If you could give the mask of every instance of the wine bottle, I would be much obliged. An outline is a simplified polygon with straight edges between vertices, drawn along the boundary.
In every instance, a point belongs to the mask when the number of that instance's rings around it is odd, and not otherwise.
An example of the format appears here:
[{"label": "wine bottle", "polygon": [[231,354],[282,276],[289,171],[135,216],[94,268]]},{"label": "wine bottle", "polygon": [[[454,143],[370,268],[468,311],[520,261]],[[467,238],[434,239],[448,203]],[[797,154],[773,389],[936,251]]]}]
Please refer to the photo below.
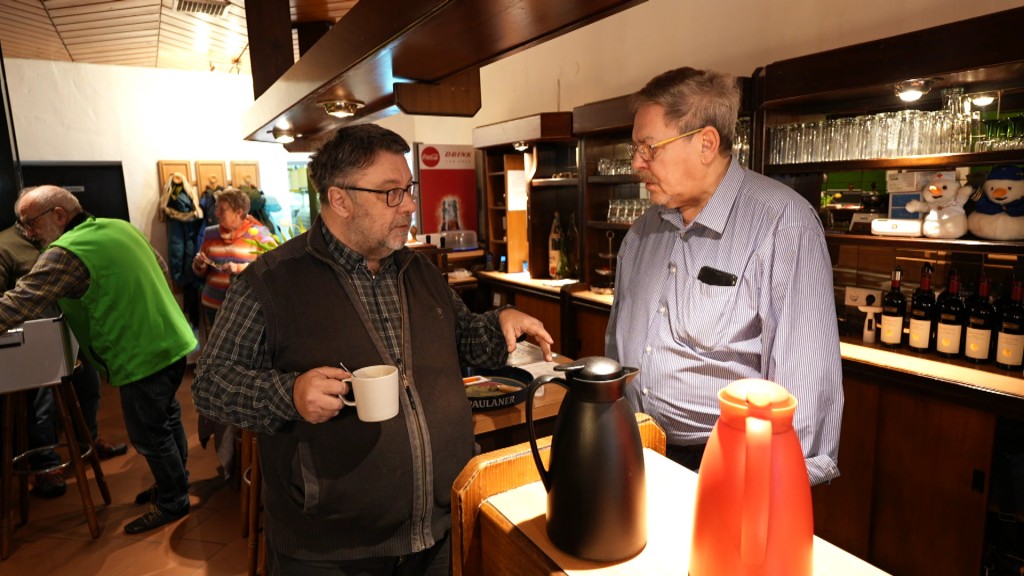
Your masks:
[{"label": "wine bottle", "polygon": [[934,315],[936,303],[934,293],[931,288],[932,270],[931,265],[926,263],[922,268],[919,287],[914,292],[911,302],[909,334],[908,345],[911,350],[923,353],[928,352],[933,345],[935,324]]},{"label": "wine bottle", "polygon": [[989,300],[990,282],[987,277],[983,276],[979,279],[977,292],[969,307],[964,349],[964,354],[967,359],[976,363],[987,363],[990,357],[991,347],[996,326],[996,317],[994,308]]},{"label": "wine bottle", "polygon": [[890,290],[883,296],[882,304],[880,340],[883,346],[891,348],[898,348],[901,344],[903,333],[903,325],[906,312],[906,299],[900,290],[902,273],[902,268],[898,266],[892,271]]},{"label": "wine bottle", "polygon": [[955,271],[951,271],[947,288],[947,296],[939,307],[936,343],[936,351],[940,356],[949,357],[956,357],[960,355],[963,330],[966,319],[966,310],[959,294],[960,286],[959,276]]},{"label": "wine bottle", "polygon": [[576,212],[571,212],[569,226],[566,232],[566,238],[564,241],[564,247],[568,257],[568,266],[569,272],[568,277],[573,278],[579,278],[579,233],[576,222]]},{"label": "wine bottle", "polygon": [[1024,289],[1024,282],[1018,280],[1012,283],[1010,302],[1004,307],[996,344],[995,363],[1001,368],[1009,370],[1021,370],[1024,357],[1024,305],[1022,301]]},{"label": "wine bottle", "polygon": [[553,220],[551,229],[548,240],[549,256],[548,270],[550,278],[558,278],[558,268],[561,251],[562,238],[559,214],[556,210]]}]

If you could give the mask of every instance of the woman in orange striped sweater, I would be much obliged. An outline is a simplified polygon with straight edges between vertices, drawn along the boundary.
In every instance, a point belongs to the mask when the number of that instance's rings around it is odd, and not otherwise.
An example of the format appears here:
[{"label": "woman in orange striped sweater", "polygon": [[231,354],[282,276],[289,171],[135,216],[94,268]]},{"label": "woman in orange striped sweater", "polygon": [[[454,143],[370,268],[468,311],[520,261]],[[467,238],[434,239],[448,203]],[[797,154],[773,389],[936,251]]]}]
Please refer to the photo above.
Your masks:
[{"label": "woman in orange striped sweater", "polygon": [[258,255],[255,247],[248,240],[254,240],[273,245],[275,241],[265,226],[248,214],[250,203],[248,195],[234,188],[228,188],[216,194],[216,213],[220,224],[207,227],[199,250],[193,261],[193,271],[206,282],[201,297],[208,329],[212,325],[214,317],[234,276],[242,272]]}]

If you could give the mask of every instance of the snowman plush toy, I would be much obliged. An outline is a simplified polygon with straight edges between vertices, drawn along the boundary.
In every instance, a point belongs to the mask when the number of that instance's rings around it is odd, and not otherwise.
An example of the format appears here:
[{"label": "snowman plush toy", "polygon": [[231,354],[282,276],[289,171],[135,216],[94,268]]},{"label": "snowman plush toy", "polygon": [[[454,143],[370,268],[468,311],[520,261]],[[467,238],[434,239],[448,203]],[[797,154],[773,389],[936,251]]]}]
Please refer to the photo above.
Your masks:
[{"label": "snowman plush toy", "polygon": [[926,213],[922,228],[922,235],[933,238],[959,238],[968,232],[968,218],[963,207],[974,189],[969,186],[961,186],[954,171],[936,172],[922,192],[920,200],[912,200],[906,204],[906,209],[911,212]]},{"label": "snowman plush toy", "polygon": [[1003,165],[993,168],[983,186],[983,196],[978,199],[974,211],[968,216],[968,228],[971,233],[981,238],[997,240],[1011,240],[1024,239],[1024,169],[1015,165]]}]

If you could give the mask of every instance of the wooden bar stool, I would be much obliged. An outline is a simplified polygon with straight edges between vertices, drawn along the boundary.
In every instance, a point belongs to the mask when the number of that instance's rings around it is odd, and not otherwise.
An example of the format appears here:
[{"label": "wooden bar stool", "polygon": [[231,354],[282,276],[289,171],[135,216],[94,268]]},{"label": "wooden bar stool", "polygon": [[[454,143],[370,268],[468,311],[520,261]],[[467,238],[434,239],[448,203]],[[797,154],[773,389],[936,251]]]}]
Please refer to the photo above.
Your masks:
[{"label": "wooden bar stool", "polygon": [[[244,516],[243,537],[247,537],[247,576],[253,576],[266,573],[265,555],[261,563],[260,552],[263,537],[261,520],[262,506],[261,498],[262,480],[256,435],[246,431],[243,435],[243,446],[249,446],[248,454],[250,462],[245,466],[242,476],[242,484],[245,495],[241,503],[244,510]],[[246,433],[249,438],[245,438]]]},{"label": "wooden bar stool", "polygon": [[[90,464],[105,504],[111,504],[111,497],[94,446],[71,381],[77,347],[59,317],[27,322],[20,328],[0,334],[0,400],[3,404],[2,425],[3,442],[0,451],[2,466],[0,473],[0,560],[10,556],[13,530],[13,483],[15,474],[19,477],[19,527],[28,522],[28,474],[35,473],[29,469],[27,457],[35,453],[65,445],[70,460],[46,471],[59,470],[71,466],[74,471],[91,536],[95,539],[100,533],[83,460]],[[65,442],[27,450],[27,390],[51,387]],[[14,444],[14,437],[18,438],[17,453]]]}]

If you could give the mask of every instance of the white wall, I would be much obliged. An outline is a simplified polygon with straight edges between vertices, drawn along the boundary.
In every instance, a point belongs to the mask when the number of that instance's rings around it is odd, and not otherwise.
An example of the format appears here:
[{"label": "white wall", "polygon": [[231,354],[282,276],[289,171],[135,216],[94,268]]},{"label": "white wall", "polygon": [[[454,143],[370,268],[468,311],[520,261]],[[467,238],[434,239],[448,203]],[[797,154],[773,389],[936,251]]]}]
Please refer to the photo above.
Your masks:
[{"label": "white wall", "polygon": [[[774,61],[925,28],[1024,5],[1020,0],[713,0],[650,0],[639,6],[481,69],[483,108],[473,119],[394,116],[380,122],[411,141],[439,144],[470,144],[473,127],[542,112],[570,110],[580,105],[633,92],[657,73],[683,65],[718,69],[745,76]],[[252,103],[251,77],[217,73],[172,71],[70,63],[7,59],[6,66],[19,148],[22,160],[118,160],[123,163],[132,221],[163,251],[167,242],[163,227],[156,219],[159,188],[156,162],[161,159],[259,160],[262,185],[269,194],[287,192],[286,163],[289,156],[280,145],[242,141],[241,115]],[[969,51],[969,38],[936,38],[936,42],[959,42]]]},{"label": "white wall", "polygon": [[157,219],[159,194],[164,183],[158,181],[157,160],[224,160],[229,171],[231,160],[255,160],[260,162],[260,183],[264,191],[288,193],[286,163],[289,155],[281,145],[243,141],[240,114],[252,104],[252,77],[217,73],[173,71],[143,68],[15,59],[4,59],[20,158],[24,161],[120,161],[123,167],[131,220],[163,254],[166,250],[166,227]]}]

